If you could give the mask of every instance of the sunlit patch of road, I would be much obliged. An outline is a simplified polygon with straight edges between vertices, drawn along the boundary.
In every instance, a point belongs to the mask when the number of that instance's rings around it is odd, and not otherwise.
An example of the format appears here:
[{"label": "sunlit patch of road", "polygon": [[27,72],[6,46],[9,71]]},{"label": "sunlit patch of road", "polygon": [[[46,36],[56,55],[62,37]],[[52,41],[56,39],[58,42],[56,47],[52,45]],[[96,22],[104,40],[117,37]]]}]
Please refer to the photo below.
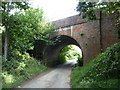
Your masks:
[{"label": "sunlit patch of road", "polygon": [[64,64],[56,66],[58,67],[54,69],[42,76],[40,75],[39,77],[39,75],[35,78],[31,80],[26,83],[25,83],[22,85],[20,86],[23,88],[70,88],[70,76],[72,68],[72,65],[76,63],[76,60],[70,60]]}]

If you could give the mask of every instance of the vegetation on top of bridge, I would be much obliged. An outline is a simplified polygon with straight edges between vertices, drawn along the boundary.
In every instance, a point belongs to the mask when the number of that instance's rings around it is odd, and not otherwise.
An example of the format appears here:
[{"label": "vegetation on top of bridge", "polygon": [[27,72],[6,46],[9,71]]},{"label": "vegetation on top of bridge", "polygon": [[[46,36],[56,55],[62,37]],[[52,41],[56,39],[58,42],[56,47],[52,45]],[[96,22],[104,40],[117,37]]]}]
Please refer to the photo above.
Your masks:
[{"label": "vegetation on top of bridge", "polygon": [[112,46],[107,48],[107,50],[103,53],[99,54],[96,58],[90,61],[89,63],[82,67],[77,67],[73,69],[71,81],[72,85],[72,88],[119,88],[119,81],[120,75],[119,77],[120,65],[120,43],[117,43]]}]

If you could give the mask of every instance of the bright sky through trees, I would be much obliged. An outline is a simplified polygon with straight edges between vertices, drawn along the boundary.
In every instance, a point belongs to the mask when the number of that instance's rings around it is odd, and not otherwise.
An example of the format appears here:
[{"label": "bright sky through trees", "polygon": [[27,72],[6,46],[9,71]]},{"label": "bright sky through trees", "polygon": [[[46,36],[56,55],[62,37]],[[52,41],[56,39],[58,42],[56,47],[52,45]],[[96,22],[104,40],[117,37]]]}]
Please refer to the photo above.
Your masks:
[{"label": "bright sky through trees", "polygon": [[31,3],[34,8],[43,8],[44,12],[45,12],[45,16],[49,19],[53,21],[56,20],[71,16],[78,14],[79,13],[75,11],[76,7],[78,3],[78,0],[30,0]]}]

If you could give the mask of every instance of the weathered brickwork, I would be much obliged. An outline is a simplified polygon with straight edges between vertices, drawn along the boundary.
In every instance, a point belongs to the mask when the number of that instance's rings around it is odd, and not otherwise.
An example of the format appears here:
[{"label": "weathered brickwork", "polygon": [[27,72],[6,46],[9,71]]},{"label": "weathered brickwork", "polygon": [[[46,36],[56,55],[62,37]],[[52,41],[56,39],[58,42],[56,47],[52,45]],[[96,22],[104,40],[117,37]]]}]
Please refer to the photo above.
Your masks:
[{"label": "weathered brickwork", "polygon": [[[110,15],[101,14],[101,17],[98,19],[90,22],[86,20],[80,18],[78,15],[74,16],[64,19],[56,21],[53,22],[57,29],[56,31],[52,33],[50,38],[55,38],[53,37],[63,35],[71,37],[78,42],[79,46],[82,50],[83,54],[84,64],[86,64],[87,63],[102,51],[103,51],[109,46],[110,46],[115,43],[119,41],[120,40],[116,37],[117,35],[115,33],[115,23],[114,14]],[[60,49],[57,48],[58,49],[54,50],[55,48],[53,48],[50,55],[52,55],[52,51],[54,51],[54,55],[54,56],[59,54],[55,54],[57,53],[58,53]],[[61,47],[63,47],[64,41],[61,43]],[[57,52],[55,53],[55,50]],[[99,14],[98,16],[100,16]],[[70,44],[69,42],[68,44]],[[67,45],[66,43],[65,45]],[[52,58],[51,59],[52,61]]]},{"label": "weathered brickwork", "polygon": [[101,34],[102,40],[101,39],[102,44],[102,48],[104,52],[106,48],[119,41],[119,39],[117,37],[117,33],[115,31],[115,18],[114,20],[115,14],[108,15],[104,14],[102,14],[101,18],[102,16],[101,21],[101,30],[102,36]]}]

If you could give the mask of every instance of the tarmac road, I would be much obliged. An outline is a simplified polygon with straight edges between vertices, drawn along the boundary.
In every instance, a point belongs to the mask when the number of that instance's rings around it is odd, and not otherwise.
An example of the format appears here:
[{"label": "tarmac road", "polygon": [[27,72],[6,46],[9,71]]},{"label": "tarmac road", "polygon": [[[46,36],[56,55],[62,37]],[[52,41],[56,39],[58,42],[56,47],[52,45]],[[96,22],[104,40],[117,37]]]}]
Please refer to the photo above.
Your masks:
[{"label": "tarmac road", "polygon": [[43,75],[39,75],[33,79],[27,82],[20,86],[23,88],[70,88],[70,76],[72,68],[71,66],[74,64],[72,62],[68,62],[62,65],[56,66],[58,67],[50,71]]}]

